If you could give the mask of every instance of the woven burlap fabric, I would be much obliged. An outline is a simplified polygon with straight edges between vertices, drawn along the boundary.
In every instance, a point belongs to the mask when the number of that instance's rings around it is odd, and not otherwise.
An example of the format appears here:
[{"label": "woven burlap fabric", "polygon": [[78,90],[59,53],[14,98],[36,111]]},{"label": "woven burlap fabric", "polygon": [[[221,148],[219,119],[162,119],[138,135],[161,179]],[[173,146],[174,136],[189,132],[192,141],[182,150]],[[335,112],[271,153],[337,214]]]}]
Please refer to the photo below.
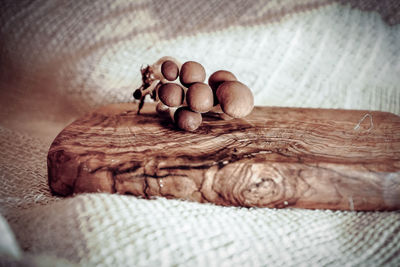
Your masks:
[{"label": "woven burlap fabric", "polygon": [[400,114],[400,5],[398,1],[252,1],[84,1],[9,1],[0,1],[0,212],[11,228],[0,227],[1,262],[5,265],[35,264],[41,266],[181,266],[352,265],[400,265],[400,212],[341,212],[288,209],[284,210],[231,208],[166,199],[146,200],[122,195],[87,194],[65,199],[52,196],[47,185],[46,155],[51,141],[65,125],[96,106],[119,101],[130,101],[133,88],[140,86],[140,66],[154,62],[166,54],[182,60],[196,60],[204,64],[208,74],[220,68],[229,69],[252,89],[258,105],[267,105],[384,110]]}]

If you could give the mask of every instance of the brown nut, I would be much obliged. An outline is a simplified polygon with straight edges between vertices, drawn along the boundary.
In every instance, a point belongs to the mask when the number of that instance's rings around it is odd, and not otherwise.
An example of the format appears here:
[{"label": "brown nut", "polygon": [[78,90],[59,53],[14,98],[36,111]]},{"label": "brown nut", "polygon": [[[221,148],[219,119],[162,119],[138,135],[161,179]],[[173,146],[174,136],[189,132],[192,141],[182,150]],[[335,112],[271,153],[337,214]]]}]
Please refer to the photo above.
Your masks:
[{"label": "brown nut", "polygon": [[174,118],[175,123],[177,127],[183,130],[189,131],[193,131],[197,129],[200,125],[202,122],[202,117],[200,113],[197,113],[192,111],[187,107],[180,107],[175,111]]},{"label": "brown nut", "polygon": [[170,107],[174,107],[179,106],[183,103],[184,97],[184,92],[183,88],[179,85],[175,83],[167,83],[162,85],[161,85],[159,89],[158,90],[158,96],[162,103]]},{"label": "brown nut", "polygon": [[253,95],[251,91],[247,86],[240,82],[236,81],[228,81],[223,83],[218,87],[216,95],[223,111],[230,116],[236,118],[241,118],[246,116],[251,113],[254,106],[254,99]]},{"label": "brown nut", "polygon": [[163,62],[161,66],[161,70],[162,74],[167,80],[172,81],[176,80],[179,75],[179,69],[178,65],[174,62],[170,60],[166,60],[168,61]]},{"label": "brown nut", "polygon": [[195,83],[191,85],[187,91],[186,96],[186,101],[190,109],[196,112],[202,113],[207,112],[213,107],[213,93],[211,89],[207,84],[203,83]]},{"label": "brown nut", "polygon": [[183,64],[181,68],[180,75],[180,81],[184,86],[188,87],[192,84],[196,82],[204,82],[204,81],[206,77],[206,73],[204,68],[200,63],[193,61],[188,61]]},{"label": "brown nut", "polygon": [[234,74],[228,71],[224,70],[220,70],[215,72],[209,77],[208,82],[208,83],[213,91],[214,95],[214,106],[218,104],[218,100],[216,96],[216,92],[220,84],[221,85],[223,82],[228,81],[236,81],[237,79]]}]

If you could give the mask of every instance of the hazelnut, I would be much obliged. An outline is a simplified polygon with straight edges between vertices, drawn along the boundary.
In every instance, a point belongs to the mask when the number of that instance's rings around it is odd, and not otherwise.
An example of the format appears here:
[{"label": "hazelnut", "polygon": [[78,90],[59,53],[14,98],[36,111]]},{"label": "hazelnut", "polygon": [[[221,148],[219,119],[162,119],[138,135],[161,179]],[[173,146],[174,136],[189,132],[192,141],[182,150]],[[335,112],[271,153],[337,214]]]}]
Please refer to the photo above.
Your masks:
[{"label": "hazelnut", "polygon": [[180,75],[180,81],[184,86],[188,87],[192,84],[196,82],[204,82],[206,75],[205,69],[204,68],[200,63],[193,61],[188,61],[183,64],[181,68]]},{"label": "hazelnut", "polygon": [[190,109],[196,112],[204,113],[205,112],[209,111],[213,106],[213,93],[211,89],[207,84],[203,83],[195,83],[191,85],[187,91],[186,96],[186,101]]},{"label": "hazelnut", "polygon": [[253,95],[251,91],[247,86],[240,82],[236,81],[226,81],[221,84],[218,88],[216,94],[219,102],[223,111],[230,116],[236,118],[241,118],[246,116],[251,113],[254,106],[254,99]]},{"label": "hazelnut", "polygon": [[176,80],[179,74],[179,69],[178,65],[174,62],[170,60],[167,60],[163,62],[161,66],[161,71],[162,75],[169,81],[172,81]]},{"label": "hazelnut", "polygon": [[213,91],[214,95],[214,106],[218,104],[218,100],[216,96],[216,93],[217,89],[223,82],[228,81],[236,81],[237,79],[234,74],[228,71],[224,70],[220,70],[215,72],[209,77],[208,82],[208,83]]},{"label": "hazelnut", "polygon": [[166,83],[162,85],[161,85],[159,89],[158,90],[158,96],[161,101],[161,102],[170,107],[174,107],[179,106],[183,103],[184,96],[184,92],[183,88],[179,85],[175,83]]},{"label": "hazelnut", "polygon": [[193,131],[197,129],[200,125],[202,122],[202,117],[200,113],[197,113],[192,111],[187,107],[180,107],[175,111],[174,116],[174,120],[178,128],[188,131]]}]

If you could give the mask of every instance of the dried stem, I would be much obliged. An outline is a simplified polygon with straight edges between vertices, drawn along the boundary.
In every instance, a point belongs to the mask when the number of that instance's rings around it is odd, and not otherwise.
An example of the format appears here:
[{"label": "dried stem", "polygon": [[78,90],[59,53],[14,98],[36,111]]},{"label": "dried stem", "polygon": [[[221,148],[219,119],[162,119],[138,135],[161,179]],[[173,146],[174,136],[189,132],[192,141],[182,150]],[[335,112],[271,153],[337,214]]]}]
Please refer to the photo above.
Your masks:
[{"label": "dried stem", "polygon": [[140,90],[141,94],[140,95],[139,104],[137,113],[139,114],[144,105],[146,95],[149,94],[151,98],[155,101],[158,99],[157,92],[158,87],[162,84],[168,82],[163,76],[161,72],[161,67],[164,62],[169,60],[175,62],[180,70],[181,63],[174,58],[170,57],[163,57],[158,60],[152,65],[148,65],[141,68],[142,81],[142,85],[135,90]]}]

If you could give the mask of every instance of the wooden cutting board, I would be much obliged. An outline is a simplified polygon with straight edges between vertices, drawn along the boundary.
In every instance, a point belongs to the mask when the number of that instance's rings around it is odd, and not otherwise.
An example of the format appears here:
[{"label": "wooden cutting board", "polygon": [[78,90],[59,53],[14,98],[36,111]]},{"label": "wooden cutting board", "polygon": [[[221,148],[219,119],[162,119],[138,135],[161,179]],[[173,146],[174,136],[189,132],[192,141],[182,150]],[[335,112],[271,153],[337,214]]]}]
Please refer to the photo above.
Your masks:
[{"label": "wooden cutting board", "polygon": [[250,207],[293,207],[317,209],[362,210],[400,210],[400,117],[390,113],[369,111],[269,107],[255,107],[251,115],[245,118],[226,121],[206,116],[199,129],[194,132],[186,132],[176,129],[171,122],[159,118],[155,112],[155,104],[146,103],[142,113],[137,115],[137,104],[123,103],[102,107],[82,117],[65,128],[52,143],[48,155],[48,170],[49,184],[53,193],[64,196],[86,192],[102,192],[126,194],[149,198],[158,196],[227,205]]}]

